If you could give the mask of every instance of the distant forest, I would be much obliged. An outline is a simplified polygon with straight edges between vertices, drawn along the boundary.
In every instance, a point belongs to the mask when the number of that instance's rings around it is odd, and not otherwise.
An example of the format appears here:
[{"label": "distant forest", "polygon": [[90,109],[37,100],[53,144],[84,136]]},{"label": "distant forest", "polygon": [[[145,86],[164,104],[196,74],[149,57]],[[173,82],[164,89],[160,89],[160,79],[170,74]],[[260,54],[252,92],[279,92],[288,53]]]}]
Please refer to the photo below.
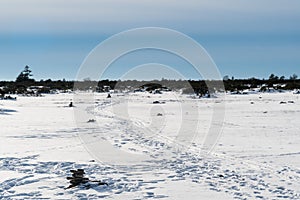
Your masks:
[{"label": "distant forest", "polygon": [[[107,92],[111,89],[125,90],[132,89],[137,89],[146,86],[152,90],[164,87],[164,86],[172,90],[178,90],[182,89],[184,93],[189,93],[204,94],[208,93],[207,82],[211,85],[218,85],[222,81],[206,80],[168,80],[166,79],[149,81],[127,80],[106,80],[94,81],[87,79],[80,82],[76,81],[56,80],[51,80],[51,79],[35,81],[33,78],[32,72],[27,65],[22,72],[17,76],[15,81],[0,81],[0,95],[3,96],[6,94],[28,94],[33,92],[38,93],[50,93],[55,90],[64,91],[72,91],[75,85],[79,85],[81,90],[93,90],[99,92]],[[277,90],[300,90],[300,80],[296,74],[294,74],[287,78],[283,76],[279,77],[273,74],[271,74],[268,79],[256,79],[258,78],[241,79],[229,78],[229,76],[224,76],[223,83],[226,91],[235,92],[242,91],[248,89],[259,88],[263,92],[271,88]]]}]

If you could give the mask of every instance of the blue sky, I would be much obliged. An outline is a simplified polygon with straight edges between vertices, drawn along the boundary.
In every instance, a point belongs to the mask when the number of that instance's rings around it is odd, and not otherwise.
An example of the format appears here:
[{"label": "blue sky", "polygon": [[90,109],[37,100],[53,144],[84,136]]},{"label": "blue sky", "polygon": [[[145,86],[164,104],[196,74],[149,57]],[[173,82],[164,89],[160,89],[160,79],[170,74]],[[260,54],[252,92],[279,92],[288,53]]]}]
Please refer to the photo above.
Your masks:
[{"label": "blue sky", "polygon": [[[92,1],[76,0],[69,1],[47,0],[40,1],[36,0],[2,0],[0,4],[0,80],[14,80],[25,65],[29,65],[33,71],[34,79],[60,79],[65,78],[69,80],[75,79],[77,71],[84,59],[92,49],[102,41],[115,34],[128,29],[153,26],[173,29],[181,32],[191,37],[201,44],[209,53],[217,65],[222,75],[227,75],[239,78],[254,77],[266,78],[272,73],[288,77],[295,73],[300,75],[300,1],[296,0],[226,0],[180,1],[162,0],[158,1],[142,0],[111,0]],[[192,67],[180,60],[169,55],[153,51],[143,51],[129,56],[115,63],[114,69],[107,73],[107,78],[119,79],[128,70],[138,64],[156,62],[175,67],[187,78],[197,79]]]}]

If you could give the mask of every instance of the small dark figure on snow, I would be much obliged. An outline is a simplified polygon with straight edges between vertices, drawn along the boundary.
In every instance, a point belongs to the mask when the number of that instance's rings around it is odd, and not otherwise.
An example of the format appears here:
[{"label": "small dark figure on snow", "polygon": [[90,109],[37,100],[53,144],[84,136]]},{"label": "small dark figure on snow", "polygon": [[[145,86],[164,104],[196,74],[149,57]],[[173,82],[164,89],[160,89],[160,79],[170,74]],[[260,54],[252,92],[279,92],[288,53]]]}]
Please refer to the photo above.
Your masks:
[{"label": "small dark figure on snow", "polygon": [[111,98],[111,96],[112,95],[108,94],[107,98]]},{"label": "small dark figure on snow", "polygon": [[72,101],[69,103],[69,107],[73,107],[73,103]]},{"label": "small dark figure on snow", "polygon": [[71,174],[72,172],[72,177],[67,177],[67,180],[70,180],[70,185],[66,188],[64,189],[67,189],[75,187],[81,184],[85,184],[89,182],[96,182],[97,183],[99,184],[97,185],[107,185],[108,187],[108,184],[104,182],[94,180],[94,181],[93,180],[89,180],[89,178],[84,177],[85,172],[84,171],[83,169],[78,169],[76,170],[70,170]]}]

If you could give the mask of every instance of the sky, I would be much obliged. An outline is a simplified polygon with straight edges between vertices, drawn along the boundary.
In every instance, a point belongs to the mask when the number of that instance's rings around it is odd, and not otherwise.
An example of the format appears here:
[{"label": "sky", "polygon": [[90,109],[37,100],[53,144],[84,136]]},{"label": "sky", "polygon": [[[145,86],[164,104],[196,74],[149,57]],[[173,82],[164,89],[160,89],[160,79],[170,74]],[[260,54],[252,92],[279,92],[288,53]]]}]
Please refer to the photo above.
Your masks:
[{"label": "sky", "polygon": [[[217,66],[222,76],[228,75],[237,78],[248,78],[252,77],[267,78],[271,73],[288,77],[293,74],[300,74],[300,0],[222,0],[192,0],[186,1],[164,0],[98,0],[67,0],[63,1],[55,0],[0,0],[0,80],[14,80],[26,65],[30,67],[36,80],[45,79],[61,79],[74,80],[79,69],[86,57],[97,45],[113,35],[129,29],[145,27],[161,27],[176,30],[192,38],[205,48]],[[182,77],[189,79],[198,79],[199,77],[195,72],[190,64],[169,54],[153,50],[146,50],[129,54],[127,58],[120,58],[102,78],[118,79],[122,77],[139,78],[147,79],[152,78],[162,78],[160,73],[151,73],[151,67],[156,70],[158,66],[167,66],[166,69],[175,68]],[[167,78],[178,77],[173,73],[161,73]],[[138,68],[135,73],[127,74]],[[142,72],[142,67],[146,70]]]}]

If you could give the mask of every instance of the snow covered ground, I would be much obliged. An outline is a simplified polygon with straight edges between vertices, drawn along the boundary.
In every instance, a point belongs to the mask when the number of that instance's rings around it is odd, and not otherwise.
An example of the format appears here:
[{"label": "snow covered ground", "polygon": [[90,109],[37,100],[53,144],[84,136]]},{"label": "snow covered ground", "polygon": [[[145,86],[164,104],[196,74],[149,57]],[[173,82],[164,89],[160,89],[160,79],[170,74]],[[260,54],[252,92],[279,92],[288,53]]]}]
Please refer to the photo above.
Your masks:
[{"label": "snow covered ground", "polygon": [[[74,104],[76,108],[68,107],[69,102],[74,100],[73,94],[59,94],[42,97],[18,97],[17,101],[0,100],[0,199],[169,199],[300,199],[300,96],[291,92],[241,95],[227,95],[225,101],[225,115],[222,131],[211,154],[202,155],[201,147],[213,122],[213,106],[223,101],[218,98],[204,99],[195,99],[172,92],[166,92],[162,94],[134,93],[124,95],[112,94],[112,98],[107,99],[105,94],[95,94],[93,105],[85,110],[94,121],[88,123],[86,119],[76,116],[76,109],[80,107],[80,101]],[[70,176],[69,169],[84,168],[87,178],[107,182],[109,186],[85,185],[65,190],[69,184],[65,177]],[[179,149],[175,142],[182,131],[186,134],[191,145]],[[142,158],[142,163],[137,164],[129,159],[135,157]],[[152,104],[157,100],[161,104]]]}]

